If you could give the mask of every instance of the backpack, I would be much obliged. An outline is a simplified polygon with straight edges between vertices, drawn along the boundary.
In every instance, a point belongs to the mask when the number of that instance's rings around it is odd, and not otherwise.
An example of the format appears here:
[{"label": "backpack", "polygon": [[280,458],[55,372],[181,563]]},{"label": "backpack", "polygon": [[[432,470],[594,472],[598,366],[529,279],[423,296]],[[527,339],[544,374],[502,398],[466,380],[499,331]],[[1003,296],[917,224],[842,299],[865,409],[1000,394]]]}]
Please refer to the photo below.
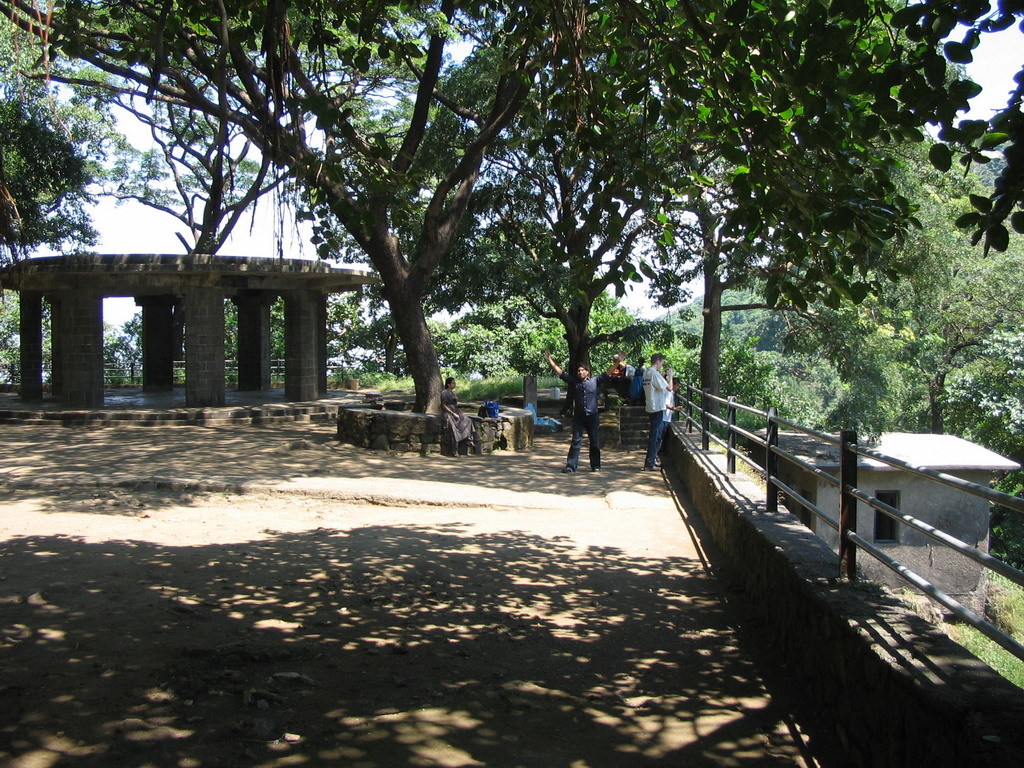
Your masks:
[{"label": "backpack", "polygon": [[630,385],[629,396],[630,402],[635,402],[640,401],[643,397],[643,369],[637,368]]}]

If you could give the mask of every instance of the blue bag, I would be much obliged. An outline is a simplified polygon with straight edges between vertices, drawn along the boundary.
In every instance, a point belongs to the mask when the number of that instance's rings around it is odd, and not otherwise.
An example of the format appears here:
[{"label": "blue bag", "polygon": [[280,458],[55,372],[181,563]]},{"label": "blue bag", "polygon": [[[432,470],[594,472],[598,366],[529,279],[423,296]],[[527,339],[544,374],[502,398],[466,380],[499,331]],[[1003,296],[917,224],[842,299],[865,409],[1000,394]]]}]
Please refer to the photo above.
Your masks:
[{"label": "blue bag", "polygon": [[629,396],[630,402],[639,402],[643,397],[643,378],[642,374],[638,373],[632,379],[629,392]]}]

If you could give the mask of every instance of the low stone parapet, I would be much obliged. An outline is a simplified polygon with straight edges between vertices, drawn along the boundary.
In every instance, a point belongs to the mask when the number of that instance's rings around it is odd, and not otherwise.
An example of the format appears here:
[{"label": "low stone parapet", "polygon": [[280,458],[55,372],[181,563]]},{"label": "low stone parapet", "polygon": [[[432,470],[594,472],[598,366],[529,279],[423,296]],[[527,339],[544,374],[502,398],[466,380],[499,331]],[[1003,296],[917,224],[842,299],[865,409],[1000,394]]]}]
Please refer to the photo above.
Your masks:
[{"label": "low stone parapet", "polygon": [[336,403],[310,403],[216,408],[184,408],[160,410],[128,409],[64,409],[58,410],[0,409],[0,423],[39,424],[59,424],[70,427],[188,426],[256,425],[291,422],[322,422],[334,420],[340,406]]},{"label": "low stone parapet", "polygon": [[762,635],[784,656],[792,685],[803,689],[812,707],[834,723],[851,765],[860,768],[903,768],[922,765],[931,768],[988,768],[1024,765],[1024,693],[954,642],[937,627],[914,613],[884,587],[867,583],[853,585],[839,581],[837,555],[791,513],[765,511],[764,490],[741,473],[726,474],[724,453],[700,450],[699,435],[688,435],[678,422],[668,434],[670,467],[685,487],[725,562],[730,582],[745,593],[749,604],[758,612]]},{"label": "low stone parapet", "polygon": [[[338,441],[368,449],[404,453],[417,453],[423,455],[441,452],[443,436],[443,416],[369,407],[344,407],[338,410]],[[497,450],[520,451],[533,446],[533,415],[524,409],[505,408],[497,418],[484,418],[466,414],[474,423],[475,438],[479,453],[489,453]]]}]

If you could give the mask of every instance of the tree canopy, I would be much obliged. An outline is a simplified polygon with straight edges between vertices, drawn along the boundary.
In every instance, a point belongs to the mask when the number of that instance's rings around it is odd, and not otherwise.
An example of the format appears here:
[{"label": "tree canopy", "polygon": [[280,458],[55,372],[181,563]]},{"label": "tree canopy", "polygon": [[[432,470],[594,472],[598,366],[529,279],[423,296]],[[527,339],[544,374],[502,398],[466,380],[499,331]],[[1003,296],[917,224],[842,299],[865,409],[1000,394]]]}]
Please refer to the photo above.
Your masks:
[{"label": "tree canopy", "polygon": [[[77,59],[96,68],[109,88],[201,114],[222,130],[250,142],[293,183],[324,255],[333,256],[344,241],[356,243],[377,270],[417,388],[417,409],[436,410],[440,389],[438,361],[422,305],[433,279],[454,245],[493,150],[527,111],[532,92],[542,93],[547,115],[522,151],[571,142],[605,158],[626,127],[653,167],[667,159],[708,152],[721,159],[723,180],[733,201],[721,226],[741,249],[770,237],[794,266],[818,270],[823,280],[800,283],[784,268],[769,275],[766,296],[804,305],[818,296],[863,296],[866,274],[880,249],[912,223],[911,208],[894,184],[878,145],[920,139],[926,121],[952,126],[974,87],[949,68],[934,35],[945,4],[935,2],[896,11],[884,2],[745,0],[703,6],[687,0],[671,4],[626,0],[610,4],[484,2],[465,6],[449,0],[407,3],[304,0],[238,0],[219,2],[144,0],[59,4],[40,14],[35,0],[0,0],[0,10],[27,34],[36,35],[48,60]],[[711,182],[698,168],[679,166],[680,175],[644,191],[653,200],[700,196]],[[672,220],[665,215],[661,240],[672,241]],[[614,216],[623,201],[608,196],[606,215]],[[972,4],[955,18],[981,13]]]},{"label": "tree canopy", "polygon": [[905,30],[906,37],[899,69],[893,73],[896,78],[909,73],[914,77],[898,88],[915,118],[938,125],[941,143],[931,147],[931,163],[941,171],[949,170],[956,160],[965,168],[990,162],[994,153],[1001,153],[1005,163],[990,194],[970,196],[973,210],[962,215],[957,222],[960,227],[973,230],[973,243],[984,241],[985,249],[1006,250],[1010,237],[1006,222],[1018,233],[1024,232],[1024,118],[1024,66],[1019,67],[1013,79],[1015,86],[1005,105],[989,119],[962,120],[960,116],[964,101],[980,93],[982,86],[968,79],[947,77],[946,61],[960,66],[971,63],[984,35],[997,34],[1015,26],[1024,33],[1024,2],[1018,0],[921,0],[908,4],[893,16],[894,23]]},{"label": "tree canopy", "polygon": [[14,259],[42,245],[59,249],[93,242],[97,236],[83,207],[87,196],[86,188],[91,180],[87,162],[77,147],[38,110],[21,101],[0,101],[0,242]]}]

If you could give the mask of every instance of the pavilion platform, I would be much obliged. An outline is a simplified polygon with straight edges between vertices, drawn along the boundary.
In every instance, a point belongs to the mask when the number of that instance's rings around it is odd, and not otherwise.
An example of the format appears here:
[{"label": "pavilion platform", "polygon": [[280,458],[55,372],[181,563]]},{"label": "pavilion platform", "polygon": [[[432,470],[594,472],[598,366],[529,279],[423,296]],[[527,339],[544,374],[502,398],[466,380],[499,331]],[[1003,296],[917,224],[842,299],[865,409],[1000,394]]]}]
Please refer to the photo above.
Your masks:
[{"label": "pavilion platform", "polygon": [[354,390],[331,390],[321,398],[299,402],[287,401],[283,387],[252,391],[225,390],[225,406],[211,407],[185,407],[186,391],[182,388],[159,392],[144,391],[139,388],[104,389],[104,405],[95,408],[67,407],[58,397],[48,397],[35,401],[22,401],[17,392],[0,392],[0,424],[62,424],[66,426],[190,426],[243,424],[247,425],[283,422],[307,422],[335,420],[340,407],[350,407],[366,402],[367,393]]}]

